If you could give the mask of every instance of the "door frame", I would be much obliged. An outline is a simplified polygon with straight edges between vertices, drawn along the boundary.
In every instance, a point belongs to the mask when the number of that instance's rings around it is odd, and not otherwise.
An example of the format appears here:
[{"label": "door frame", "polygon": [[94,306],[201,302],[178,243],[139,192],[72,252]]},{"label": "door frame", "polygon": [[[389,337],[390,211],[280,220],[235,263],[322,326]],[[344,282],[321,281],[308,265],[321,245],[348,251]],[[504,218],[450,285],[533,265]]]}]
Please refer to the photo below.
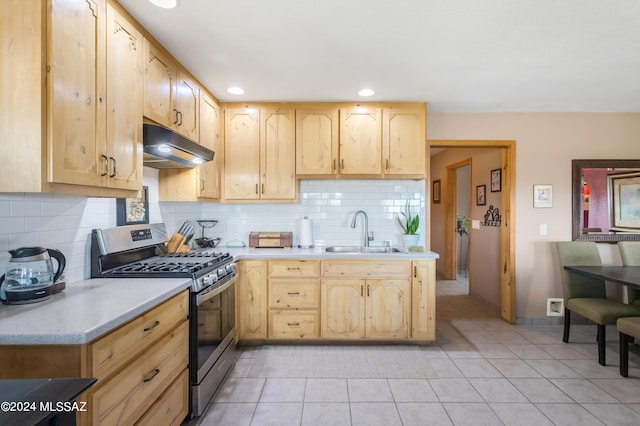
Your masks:
[{"label": "door frame", "polygon": [[[501,199],[502,221],[500,228],[500,295],[501,302],[500,309],[502,320],[514,325],[516,316],[515,307],[515,185],[515,160],[516,156],[514,140],[428,140],[429,150],[433,147],[448,148],[500,148],[502,153],[502,184]],[[448,216],[445,220],[445,235],[455,231],[455,218],[452,222]],[[447,208],[449,202],[448,189],[447,191]],[[426,185],[429,192],[431,185]]]}]

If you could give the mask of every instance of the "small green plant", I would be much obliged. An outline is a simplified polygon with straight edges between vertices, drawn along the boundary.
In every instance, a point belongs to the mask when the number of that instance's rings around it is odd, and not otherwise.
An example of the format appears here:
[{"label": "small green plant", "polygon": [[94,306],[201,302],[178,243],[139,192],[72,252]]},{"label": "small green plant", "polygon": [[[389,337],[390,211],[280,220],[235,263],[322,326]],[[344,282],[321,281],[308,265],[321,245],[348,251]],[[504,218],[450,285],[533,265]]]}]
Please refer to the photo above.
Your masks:
[{"label": "small green plant", "polygon": [[470,225],[469,220],[466,216],[458,214],[457,213],[456,224],[456,231],[460,236],[465,235],[469,235],[468,233]]},{"label": "small green plant", "polygon": [[416,234],[419,226],[419,215],[413,216],[411,215],[409,202],[408,200],[405,206],[405,211],[399,213],[403,216],[402,220],[397,214],[396,217],[397,220],[403,230],[405,234],[412,235]]}]

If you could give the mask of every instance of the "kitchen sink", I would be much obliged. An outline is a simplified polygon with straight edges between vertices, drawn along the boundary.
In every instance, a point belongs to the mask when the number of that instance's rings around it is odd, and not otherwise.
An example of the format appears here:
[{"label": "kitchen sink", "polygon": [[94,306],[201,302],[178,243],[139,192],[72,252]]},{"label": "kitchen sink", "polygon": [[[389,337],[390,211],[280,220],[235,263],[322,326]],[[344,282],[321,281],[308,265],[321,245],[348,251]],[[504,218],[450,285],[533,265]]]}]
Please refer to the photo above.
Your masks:
[{"label": "kitchen sink", "polygon": [[366,253],[406,253],[406,251],[402,249],[394,247],[374,247],[352,246],[330,246],[325,249],[326,252],[333,253],[351,254]]}]

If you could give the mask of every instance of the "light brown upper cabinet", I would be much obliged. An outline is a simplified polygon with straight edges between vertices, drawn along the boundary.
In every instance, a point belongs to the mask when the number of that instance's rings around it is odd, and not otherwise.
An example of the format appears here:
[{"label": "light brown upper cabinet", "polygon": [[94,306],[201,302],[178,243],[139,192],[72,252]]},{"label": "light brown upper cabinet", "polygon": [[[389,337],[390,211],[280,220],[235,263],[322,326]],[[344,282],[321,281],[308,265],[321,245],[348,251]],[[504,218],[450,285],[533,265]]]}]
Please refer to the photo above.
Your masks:
[{"label": "light brown upper cabinet", "polygon": [[175,106],[177,71],[177,66],[170,57],[155,45],[148,40],[144,38],[144,56],[145,62],[144,67],[144,116],[161,125],[171,128],[178,122]]},{"label": "light brown upper cabinet", "polygon": [[224,152],[219,139],[219,135],[221,114],[220,107],[213,98],[201,91],[200,94],[200,144],[214,151],[214,156],[213,160],[197,166],[198,174],[197,180],[198,186],[198,196],[202,198],[209,198],[216,199],[220,198],[221,182],[221,166],[223,162]]},{"label": "light brown upper cabinet", "polygon": [[300,108],[296,109],[296,174],[301,175],[323,175],[338,174],[338,151],[338,131],[339,125],[337,108],[328,107],[311,109]]},{"label": "light brown upper cabinet", "polygon": [[11,141],[3,152],[9,160],[2,163],[0,191],[65,192],[89,195],[131,196],[142,187],[142,171],[141,120],[139,126],[136,115],[141,111],[141,35],[103,0],[77,0],[62,2],[23,1],[0,2],[0,25],[7,36],[2,40],[12,45],[3,46],[2,62],[3,78],[0,87],[0,114],[4,119],[0,131],[2,141]]},{"label": "light brown upper cabinet", "polygon": [[340,133],[339,144],[340,156],[339,173],[346,175],[356,174],[361,175],[378,175],[382,173],[381,136],[382,136],[381,109],[377,108],[359,106],[340,109]]},{"label": "light brown upper cabinet", "polygon": [[177,122],[174,124],[177,131],[193,141],[199,142],[200,99],[200,89],[196,82],[180,69],[178,69],[176,91],[176,96],[175,111],[177,115]]},{"label": "light brown upper cabinet", "polygon": [[224,195],[225,200],[276,200],[293,201],[296,197],[295,162],[295,113],[293,108],[273,106],[261,108],[255,107],[232,107],[224,109],[225,123],[225,154]]},{"label": "light brown upper cabinet", "polygon": [[109,178],[110,186],[126,189],[138,190],[142,188],[143,173],[142,164],[142,136],[143,86],[142,70],[143,62],[143,37],[134,26],[112,7],[108,4],[107,11],[107,118],[106,122],[107,156],[112,163]]},{"label": "light brown upper cabinet", "polygon": [[410,174],[425,175],[425,147],[426,143],[425,108],[396,107],[383,109],[383,131],[382,135],[384,166],[383,173],[387,175],[405,175]]},{"label": "light brown upper cabinet", "polygon": [[420,103],[361,104],[355,105],[333,104],[298,104],[296,112],[296,172],[299,177],[311,178],[331,175],[346,178],[360,177],[365,178],[424,178],[426,170],[425,146],[426,142],[426,104]]},{"label": "light brown upper cabinet", "polygon": [[144,116],[153,121],[176,131],[188,138],[199,142],[199,87],[173,60],[166,52],[145,38],[144,47],[145,68],[144,73]]}]

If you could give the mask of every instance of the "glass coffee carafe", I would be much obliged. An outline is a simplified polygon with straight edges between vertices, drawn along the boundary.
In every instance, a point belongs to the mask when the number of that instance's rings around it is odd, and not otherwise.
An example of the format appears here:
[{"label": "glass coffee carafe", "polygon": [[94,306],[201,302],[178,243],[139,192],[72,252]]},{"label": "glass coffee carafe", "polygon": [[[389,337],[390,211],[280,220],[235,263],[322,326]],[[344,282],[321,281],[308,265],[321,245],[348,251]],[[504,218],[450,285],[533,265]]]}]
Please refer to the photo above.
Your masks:
[{"label": "glass coffee carafe", "polygon": [[[32,303],[48,299],[52,293],[53,285],[63,272],[66,264],[66,260],[63,254],[58,250],[39,247],[27,247],[8,251],[12,255],[7,266],[6,274],[0,277],[0,301],[9,304],[19,304]],[[54,272],[51,257],[57,260],[57,268]]]}]

